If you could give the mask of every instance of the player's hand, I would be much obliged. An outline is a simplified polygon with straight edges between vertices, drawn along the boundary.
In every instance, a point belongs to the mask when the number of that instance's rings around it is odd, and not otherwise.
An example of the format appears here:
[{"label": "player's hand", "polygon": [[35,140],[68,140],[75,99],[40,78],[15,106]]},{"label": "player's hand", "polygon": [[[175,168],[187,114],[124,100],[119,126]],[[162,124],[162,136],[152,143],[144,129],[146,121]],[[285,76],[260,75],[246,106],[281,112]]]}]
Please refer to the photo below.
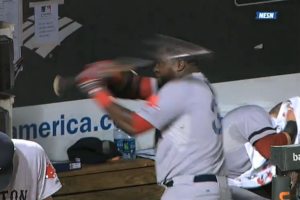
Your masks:
[{"label": "player's hand", "polygon": [[296,121],[295,113],[294,112],[293,107],[292,109],[289,105],[286,119],[288,121]]},{"label": "player's hand", "polygon": [[94,78],[96,77],[90,77],[82,76],[82,74],[79,74],[76,79],[77,85],[77,86],[81,91],[82,93],[86,94],[90,97],[92,97],[96,94],[106,89],[106,85],[103,78],[101,77]]}]

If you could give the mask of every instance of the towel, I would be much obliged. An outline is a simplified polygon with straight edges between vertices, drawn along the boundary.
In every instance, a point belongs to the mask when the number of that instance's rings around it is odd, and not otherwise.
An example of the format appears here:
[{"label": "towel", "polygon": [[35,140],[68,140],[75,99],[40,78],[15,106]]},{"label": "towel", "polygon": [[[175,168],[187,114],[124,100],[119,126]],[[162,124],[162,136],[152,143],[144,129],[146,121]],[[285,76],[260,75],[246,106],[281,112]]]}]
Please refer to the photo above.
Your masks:
[{"label": "towel", "polygon": [[288,107],[291,106],[291,102],[283,102],[280,108],[277,118],[273,118],[274,122],[275,120],[275,126],[278,134],[279,133],[283,131],[285,127],[287,122],[286,118],[288,110]]},{"label": "towel", "polygon": [[276,171],[276,167],[272,165],[270,165],[264,157],[253,147],[251,143],[248,142],[244,144],[246,150],[249,158],[251,162],[252,166],[249,170],[245,172],[238,177],[234,179],[228,178],[228,183],[230,186],[234,186],[243,188],[247,189],[256,188],[262,187],[261,186],[269,184],[272,180],[272,176],[275,175]]},{"label": "towel", "polygon": [[298,132],[296,139],[295,144],[299,144],[300,143],[299,138],[300,140],[300,97],[296,96],[298,97],[294,97],[289,99],[291,103],[291,109],[292,107],[294,111],[297,124],[297,128]]},{"label": "towel", "polygon": [[290,98],[288,101],[282,103],[277,119],[275,119],[275,123],[280,133],[285,127],[287,122],[286,118],[289,105],[292,109],[293,108],[296,120],[298,132],[295,142],[295,144],[299,144],[300,134],[300,97],[298,96]]}]

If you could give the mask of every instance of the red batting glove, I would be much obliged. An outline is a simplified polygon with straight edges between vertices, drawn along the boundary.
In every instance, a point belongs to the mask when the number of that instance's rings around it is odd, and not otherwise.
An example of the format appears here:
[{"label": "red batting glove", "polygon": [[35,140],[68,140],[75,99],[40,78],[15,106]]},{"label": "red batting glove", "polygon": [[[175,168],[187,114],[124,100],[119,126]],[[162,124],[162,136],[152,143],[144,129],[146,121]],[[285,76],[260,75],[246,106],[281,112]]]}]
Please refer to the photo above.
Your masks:
[{"label": "red batting glove", "polygon": [[104,89],[106,88],[102,77],[96,76],[98,77],[94,77],[93,74],[87,75],[87,71],[88,73],[90,69],[87,69],[82,72],[76,77],[77,86],[81,91],[82,93],[86,94],[91,97],[96,96],[94,95],[100,92]]}]

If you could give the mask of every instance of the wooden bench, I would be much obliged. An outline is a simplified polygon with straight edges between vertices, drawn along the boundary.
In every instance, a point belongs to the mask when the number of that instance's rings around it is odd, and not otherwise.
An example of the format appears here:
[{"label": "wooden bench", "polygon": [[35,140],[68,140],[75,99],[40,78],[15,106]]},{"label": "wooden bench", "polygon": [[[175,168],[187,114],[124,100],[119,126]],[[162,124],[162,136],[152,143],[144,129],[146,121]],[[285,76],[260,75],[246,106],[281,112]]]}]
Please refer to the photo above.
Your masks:
[{"label": "wooden bench", "polygon": [[159,200],[163,192],[163,188],[158,186],[156,182],[156,178],[153,161],[145,159],[137,159],[133,161],[113,161],[103,164],[98,165],[84,166],[81,170],[69,171],[71,172],[57,173],[63,186],[61,190],[54,195],[54,200],[81,200],[85,199],[96,200],[116,200],[120,199],[125,200]]}]

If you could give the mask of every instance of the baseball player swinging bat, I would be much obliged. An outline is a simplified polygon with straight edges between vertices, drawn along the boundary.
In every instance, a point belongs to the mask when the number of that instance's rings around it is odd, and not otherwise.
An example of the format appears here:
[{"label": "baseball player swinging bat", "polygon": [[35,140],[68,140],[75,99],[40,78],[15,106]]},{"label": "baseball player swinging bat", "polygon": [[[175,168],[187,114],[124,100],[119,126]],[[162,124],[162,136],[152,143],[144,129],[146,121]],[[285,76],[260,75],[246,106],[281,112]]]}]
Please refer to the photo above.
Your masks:
[{"label": "baseball player swinging bat", "polygon": [[[152,53],[156,59],[154,70],[157,78],[141,77],[129,70],[123,70],[122,76],[116,77],[108,68],[108,75],[104,73],[91,73],[95,68],[88,68],[75,78],[76,85],[80,90],[94,100],[97,105],[106,111],[120,128],[130,135],[138,135],[155,128],[162,132],[163,139],[160,139],[157,145],[156,160],[156,176],[160,185],[166,188],[161,200],[232,200],[231,193],[227,183],[225,159],[222,146],[222,130],[218,108],[215,95],[208,81],[203,74],[199,72],[198,60],[193,55],[203,56],[212,52],[201,47],[196,48],[198,53],[193,54],[195,49],[188,50],[189,43],[169,37],[160,37],[163,42],[157,52]],[[139,111],[135,112],[129,110],[118,104],[111,96],[129,99],[140,99],[149,101]],[[65,86],[58,89],[64,89],[73,81],[61,78],[57,82]],[[109,85],[105,80],[106,76],[115,81]],[[119,67],[115,72],[122,71]]]}]

